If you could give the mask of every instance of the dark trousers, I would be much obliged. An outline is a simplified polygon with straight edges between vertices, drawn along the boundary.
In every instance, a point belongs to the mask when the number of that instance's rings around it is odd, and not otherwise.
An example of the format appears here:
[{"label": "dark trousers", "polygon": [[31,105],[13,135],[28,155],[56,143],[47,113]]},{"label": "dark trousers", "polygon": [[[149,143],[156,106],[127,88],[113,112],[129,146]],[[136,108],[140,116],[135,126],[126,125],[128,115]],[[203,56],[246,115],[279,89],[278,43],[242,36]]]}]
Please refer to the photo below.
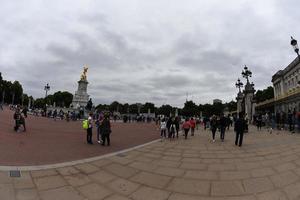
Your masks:
[{"label": "dark trousers", "polygon": [[18,130],[20,126],[20,120],[15,120],[15,125],[14,130],[17,131],[18,131]]},{"label": "dark trousers", "polygon": [[220,139],[223,141],[225,137],[225,131],[226,127],[221,127],[220,130]]},{"label": "dark trousers", "polygon": [[166,129],[161,129],[161,137],[167,138],[166,137]]},{"label": "dark trousers", "polygon": [[194,136],[194,132],[195,128],[193,127],[191,127],[191,135]]},{"label": "dark trousers", "polygon": [[213,128],[211,129],[212,133],[213,141],[215,138],[215,136],[217,128]]},{"label": "dark trousers", "polygon": [[92,128],[88,128],[87,131],[87,141],[88,143],[92,143]]},{"label": "dark trousers", "polygon": [[107,140],[107,144],[109,147],[110,143],[110,134],[106,133],[104,133],[100,136],[102,136],[102,145],[106,145],[105,144]]},{"label": "dark trousers", "polygon": [[236,136],[235,145],[237,145],[242,146],[243,138],[244,133],[242,132],[236,132]]},{"label": "dark trousers", "polygon": [[188,135],[189,129],[184,129],[185,138],[186,140]]}]

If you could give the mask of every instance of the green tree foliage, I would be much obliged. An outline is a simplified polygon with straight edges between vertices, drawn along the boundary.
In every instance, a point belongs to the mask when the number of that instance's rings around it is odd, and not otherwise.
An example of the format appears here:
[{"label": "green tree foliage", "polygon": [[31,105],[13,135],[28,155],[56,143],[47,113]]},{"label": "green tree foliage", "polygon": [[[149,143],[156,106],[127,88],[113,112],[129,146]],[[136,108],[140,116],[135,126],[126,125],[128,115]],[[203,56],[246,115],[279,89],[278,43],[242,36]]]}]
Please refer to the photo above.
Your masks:
[{"label": "green tree foliage", "polygon": [[55,101],[56,106],[61,107],[69,107],[72,102],[73,96],[72,94],[66,91],[60,92],[62,91],[57,91],[59,92],[55,92],[52,96],[50,95],[48,95],[48,97],[46,99],[47,104],[53,104]]},{"label": "green tree foliage", "polygon": [[172,114],[174,109],[173,108],[172,106],[168,105],[163,105],[157,109],[157,114],[168,116],[170,116],[170,114]]},{"label": "green tree foliage", "polygon": [[272,86],[270,86],[267,88],[262,90],[258,90],[255,95],[255,96],[257,103],[262,102],[266,100],[274,98],[274,90]]},{"label": "green tree foliage", "polygon": [[46,104],[45,99],[46,98],[39,98],[35,100],[34,103],[34,107],[37,108],[44,108]]},{"label": "green tree foliage", "polygon": [[186,101],[182,110],[182,115],[187,116],[185,117],[190,117],[200,115],[200,111],[198,106],[192,101]]},{"label": "green tree foliage", "polygon": [[15,104],[21,104],[22,102],[22,98],[23,90],[22,86],[18,81],[14,81],[10,88],[10,93],[12,96],[12,103]]},{"label": "green tree foliage", "polygon": [[147,102],[142,106],[141,111],[143,113],[148,113],[148,110],[149,108],[151,113],[155,112],[156,108],[155,110],[155,105],[153,103]]}]

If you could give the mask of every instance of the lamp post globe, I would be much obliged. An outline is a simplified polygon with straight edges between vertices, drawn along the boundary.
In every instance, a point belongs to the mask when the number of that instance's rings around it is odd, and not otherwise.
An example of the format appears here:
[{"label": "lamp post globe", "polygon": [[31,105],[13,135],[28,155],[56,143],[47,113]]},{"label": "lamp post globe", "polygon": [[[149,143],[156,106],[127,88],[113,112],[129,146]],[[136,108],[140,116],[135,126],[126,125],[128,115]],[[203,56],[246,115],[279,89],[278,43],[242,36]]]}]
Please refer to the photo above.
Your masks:
[{"label": "lamp post globe", "polygon": [[291,35],[291,42],[290,43],[294,49],[294,50],[298,56],[299,58],[299,48],[297,43],[297,39],[296,41]]},{"label": "lamp post globe", "polygon": [[44,86],[45,93],[46,91],[45,97],[47,97],[47,94],[50,89],[50,87],[48,83],[47,83],[45,87]]}]

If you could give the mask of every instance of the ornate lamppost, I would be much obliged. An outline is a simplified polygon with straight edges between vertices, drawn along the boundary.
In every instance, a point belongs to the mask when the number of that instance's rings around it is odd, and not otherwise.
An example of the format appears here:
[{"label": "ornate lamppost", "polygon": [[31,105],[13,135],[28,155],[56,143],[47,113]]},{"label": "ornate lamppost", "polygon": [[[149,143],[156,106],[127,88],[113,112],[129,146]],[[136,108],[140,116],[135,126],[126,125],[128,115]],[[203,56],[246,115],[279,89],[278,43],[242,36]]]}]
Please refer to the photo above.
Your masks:
[{"label": "ornate lamppost", "polygon": [[252,77],[252,73],[245,64],[244,70],[242,72],[242,76],[247,79],[247,83],[249,83],[249,77]]},{"label": "ornate lamppost", "polygon": [[47,84],[44,88],[45,92],[46,92],[45,97],[46,99],[47,95],[47,94],[50,89],[50,87],[48,83]]},{"label": "ornate lamppost", "polygon": [[294,49],[294,50],[300,60],[299,52],[299,48],[297,43],[297,39],[296,41],[291,35],[291,43],[290,43]]},{"label": "ornate lamppost", "polygon": [[241,93],[241,89],[243,86],[243,84],[240,80],[239,78],[236,83],[236,87],[239,89],[239,93]]}]

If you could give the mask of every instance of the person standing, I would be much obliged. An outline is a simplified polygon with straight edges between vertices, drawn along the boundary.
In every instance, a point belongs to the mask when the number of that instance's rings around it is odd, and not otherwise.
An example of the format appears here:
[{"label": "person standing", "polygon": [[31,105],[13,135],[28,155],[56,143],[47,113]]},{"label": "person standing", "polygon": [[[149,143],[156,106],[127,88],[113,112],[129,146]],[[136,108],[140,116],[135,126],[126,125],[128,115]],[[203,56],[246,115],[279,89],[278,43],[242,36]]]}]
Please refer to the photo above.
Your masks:
[{"label": "person standing", "polygon": [[188,119],[189,118],[186,118],[184,124],[183,122],[182,129],[184,130],[184,134],[186,140],[187,139],[188,133],[190,129],[191,125]]},{"label": "person standing", "polygon": [[210,122],[210,126],[212,133],[213,142],[215,142],[215,136],[217,129],[218,126],[217,121],[217,117],[214,115],[213,115]]},{"label": "person standing", "polygon": [[109,114],[106,114],[104,117],[104,118],[101,124],[101,131],[102,141],[102,145],[105,146],[106,141],[107,143],[107,145],[110,146],[110,135],[112,131],[111,132],[111,127]]},{"label": "person standing", "polygon": [[173,138],[175,138],[175,134],[176,128],[175,120],[173,117],[171,120],[169,135],[170,140]]},{"label": "person standing", "polygon": [[160,127],[161,137],[161,141],[163,141],[163,139],[166,139],[166,131],[167,127],[166,126],[166,122],[164,118],[163,118],[160,123]]},{"label": "person standing", "polygon": [[236,138],[235,143],[236,147],[238,144],[240,148],[242,146],[244,133],[246,126],[246,122],[242,113],[239,113],[239,117],[236,121],[235,123],[235,127],[234,129],[236,133]]},{"label": "person standing", "polygon": [[191,136],[194,136],[194,133],[196,125],[196,121],[192,118],[190,120],[191,132]]},{"label": "person standing", "polygon": [[92,135],[93,121],[93,113],[90,113],[88,118],[88,122],[87,137],[87,143],[92,144],[93,144],[92,139]]},{"label": "person standing", "polygon": [[222,142],[224,142],[225,134],[225,132],[228,122],[227,118],[223,115],[225,114],[221,114],[220,121],[220,138]]}]

